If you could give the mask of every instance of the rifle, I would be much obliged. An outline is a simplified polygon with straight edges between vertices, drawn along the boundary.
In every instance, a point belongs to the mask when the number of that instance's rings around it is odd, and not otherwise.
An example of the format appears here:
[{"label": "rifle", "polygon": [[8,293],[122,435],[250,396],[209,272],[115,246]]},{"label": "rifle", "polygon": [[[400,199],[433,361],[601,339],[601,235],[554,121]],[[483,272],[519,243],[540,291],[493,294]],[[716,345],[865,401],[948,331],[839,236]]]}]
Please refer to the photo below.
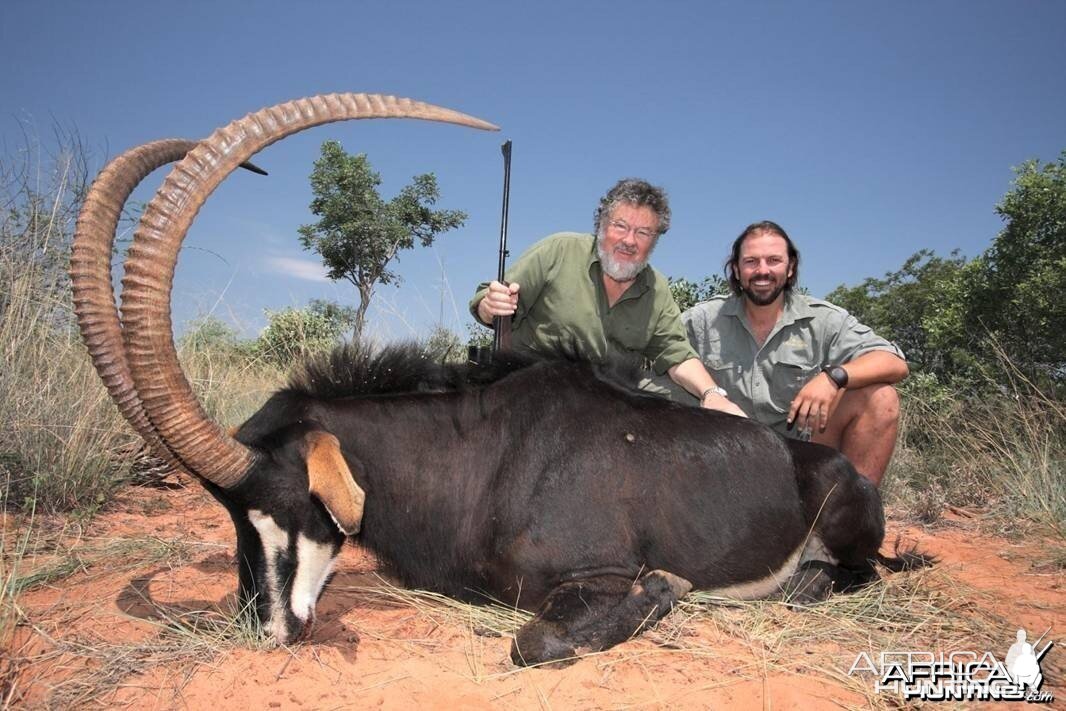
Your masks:
[{"label": "rifle", "polygon": [[[512,145],[511,140],[507,140],[501,147],[504,163],[503,197],[502,204],[501,231],[499,251],[498,274],[498,281],[505,284],[505,266],[508,253],[506,245],[508,221],[510,180],[511,149]],[[511,316],[496,316],[493,320],[494,332],[493,353],[511,349]]]}]

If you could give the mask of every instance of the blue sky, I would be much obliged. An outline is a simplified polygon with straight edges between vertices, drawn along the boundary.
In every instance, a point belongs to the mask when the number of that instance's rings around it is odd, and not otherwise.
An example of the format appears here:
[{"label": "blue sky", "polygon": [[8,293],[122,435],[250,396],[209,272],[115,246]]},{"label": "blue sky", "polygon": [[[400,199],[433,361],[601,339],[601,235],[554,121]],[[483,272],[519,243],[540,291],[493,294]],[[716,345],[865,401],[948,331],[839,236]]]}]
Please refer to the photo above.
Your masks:
[{"label": "blue sky", "polygon": [[[1012,167],[1029,158],[1053,161],[1066,146],[1066,3],[1059,0],[896,2],[389,2],[57,2],[6,0],[0,7],[0,137],[3,160],[17,159],[25,131],[47,144],[54,123],[77,130],[93,152],[94,166],[128,147],[165,136],[196,138],[252,110],[301,96],[336,91],[378,92],[415,98],[471,113],[502,126],[501,134],[409,121],[352,122],[311,130],[268,148],[255,159],[271,176],[235,174],[211,197],[186,239],[174,290],[175,323],[212,311],[254,335],[264,322],[261,310],[303,304],[315,296],[354,304],[352,287],[321,280],[316,258],[299,247],[296,228],[310,221],[308,176],[322,140],[338,139],[349,152],[367,152],[390,197],[417,172],[436,172],[446,206],[469,212],[467,226],[444,236],[433,249],[404,253],[398,266],[405,283],[379,289],[370,313],[373,332],[383,339],[425,334],[437,321],[465,335],[467,300],[476,282],[495,275],[502,174],[500,142],[514,140],[510,234],[512,258],[539,238],[560,230],[589,230],[596,199],[620,176],[641,176],[669,190],[675,219],[651,261],[665,274],[696,279],[719,271],[731,240],[750,222],[772,218],[791,232],[803,255],[802,281],[815,295],[894,269],[921,247],[973,256],[984,250],[1002,226],[993,208],[1009,187]],[[160,170],[137,197],[146,201],[165,173]]]}]

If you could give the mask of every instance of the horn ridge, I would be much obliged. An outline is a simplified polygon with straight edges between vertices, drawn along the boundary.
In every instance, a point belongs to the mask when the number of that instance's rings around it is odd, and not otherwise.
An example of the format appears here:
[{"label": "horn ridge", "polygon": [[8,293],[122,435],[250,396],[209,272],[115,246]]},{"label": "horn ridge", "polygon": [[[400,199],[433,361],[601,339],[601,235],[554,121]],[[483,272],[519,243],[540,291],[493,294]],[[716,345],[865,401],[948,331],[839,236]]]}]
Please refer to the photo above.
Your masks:
[{"label": "horn ridge", "polygon": [[72,246],[70,270],[74,310],[79,328],[93,364],[122,415],[144,439],[151,452],[173,468],[184,469],[159,438],[144,410],[129,370],[111,276],[115,235],[123,207],[137,185],[157,168],[181,158],[195,145],[194,141],[179,139],[162,139],[130,149],[109,162],[97,176],[85,198],[77,222]]},{"label": "horn ridge", "polygon": [[330,94],[286,102],[254,112],[219,129],[199,144],[174,168],[144,212],[129,253],[123,284],[121,315],[130,370],[145,411],[165,444],[190,470],[225,489],[238,485],[254,462],[255,453],[233,439],[206,416],[178,363],[171,330],[170,297],[179,248],[198,210],[227,175],[257,152],[289,135],[317,125],[351,119],[395,117],[434,120],[490,130],[497,128],[487,122],[444,108],[396,97],[360,94]]}]

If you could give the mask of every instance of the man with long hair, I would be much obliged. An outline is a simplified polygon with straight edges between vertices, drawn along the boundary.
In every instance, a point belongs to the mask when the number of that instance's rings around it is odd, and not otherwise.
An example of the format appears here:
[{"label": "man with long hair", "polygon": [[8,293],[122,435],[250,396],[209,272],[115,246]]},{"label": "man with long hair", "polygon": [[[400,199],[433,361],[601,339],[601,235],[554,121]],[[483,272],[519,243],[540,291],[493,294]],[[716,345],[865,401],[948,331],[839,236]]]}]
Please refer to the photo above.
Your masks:
[{"label": "man with long hair", "polygon": [[748,226],[734,242],[725,270],[733,294],[715,297],[691,308],[682,315],[690,341],[718,385],[724,388],[729,399],[752,417],[787,435],[833,446],[848,457],[857,470],[878,486],[893,453],[898,428],[899,398],[893,384],[907,376],[909,370],[899,347],[880,337],[840,307],[796,292],[800,254],[783,228],[772,221],[763,221]]}]

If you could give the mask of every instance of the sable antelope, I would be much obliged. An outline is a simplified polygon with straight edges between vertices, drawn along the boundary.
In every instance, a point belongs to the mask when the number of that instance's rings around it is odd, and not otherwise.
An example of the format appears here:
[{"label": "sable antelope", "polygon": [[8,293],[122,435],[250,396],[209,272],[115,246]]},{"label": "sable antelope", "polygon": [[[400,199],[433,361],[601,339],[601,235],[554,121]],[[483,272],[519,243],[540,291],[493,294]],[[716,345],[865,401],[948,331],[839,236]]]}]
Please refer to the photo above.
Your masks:
[{"label": "sable antelope", "polygon": [[[346,536],[373,551],[402,582],[470,600],[493,598],[537,612],[516,634],[511,657],[520,665],[562,659],[581,649],[610,648],[661,617],[693,586],[739,597],[763,597],[785,590],[801,601],[823,599],[831,589],[863,584],[875,578],[874,560],[898,570],[914,560],[879,556],[884,529],[879,493],[833,449],[784,439],[752,420],[682,406],[636,393],[597,366],[565,359],[528,362],[504,358],[486,369],[431,364],[411,349],[391,348],[376,354],[352,347],[312,362],[231,436],[205,416],[179,367],[171,332],[169,297],[179,247],[197,211],[222,179],[264,147],[304,128],[345,119],[407,116],[493,130],[493,125],[450,110],[394,97],[344,94],[297,100],[250,114],[198,142],[162,141],[133,149],[109,163],[94,183],[78,222],[72,262],[76,315],[95,364],[118,406],[156,454],[195,476],[227,508],[237,531],[240,594],[281,644],[306,635],[336,556]],[[181,158],[141,217],[125,267],[120,321],[110,281],[111,248],[121,206],[139,181],[156,167]]]}]

